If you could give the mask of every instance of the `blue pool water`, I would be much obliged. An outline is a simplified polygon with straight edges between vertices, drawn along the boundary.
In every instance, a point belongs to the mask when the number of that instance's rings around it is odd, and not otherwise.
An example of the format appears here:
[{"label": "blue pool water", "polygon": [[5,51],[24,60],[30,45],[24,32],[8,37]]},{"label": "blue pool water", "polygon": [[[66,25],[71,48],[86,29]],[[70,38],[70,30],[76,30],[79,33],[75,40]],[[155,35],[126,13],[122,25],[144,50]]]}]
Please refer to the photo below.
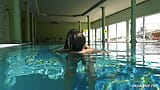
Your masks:
[{"label": "blue pool water", "polygon": [[0,51],[0,90],[159,90],[160,88],[160,44],[137,44],[136,52],[135,61],[132,60],[130,50],[126,44],[120,45],[122,44],[114,45],[118,43],[110,44],[110,47],[105,49],[110,51],[110,53],[106,53],[86,54],[85,55],[74,53],[61,53],[54,52],[63,48],[63,45],[26,45],[14,47],[6,48],[1,48]]}]

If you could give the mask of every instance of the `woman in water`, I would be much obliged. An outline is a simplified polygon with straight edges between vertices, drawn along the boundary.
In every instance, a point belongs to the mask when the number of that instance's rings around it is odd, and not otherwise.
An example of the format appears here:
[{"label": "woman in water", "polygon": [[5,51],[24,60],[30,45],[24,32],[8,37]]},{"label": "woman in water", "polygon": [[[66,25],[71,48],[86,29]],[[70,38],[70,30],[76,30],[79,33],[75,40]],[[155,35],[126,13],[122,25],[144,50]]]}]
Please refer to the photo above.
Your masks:
[{"label": "woman in water", "polygon": [[91,48],[87,45],[86,44],[86,40],[84,35],[83,34],[83,33],[76,29],[71,29],[67,34],[67,35],[64,47],[64,51],[67,52],[72,51],[80,53],[94,53],[95,51],[95,50]]},{"label": "woman in water", "polygon": [[[63,50],[57,52],[61,53],[65,53],[67,54],[65,62],[65,66],[64,81],[65,89],[68,90],[74,90],[76,87],[78,90],[83,89],[81,90],[86,90],[88,85],[88,88],[90,88],[90,90],[94,90],[95,84],[95,72],[94,67],[95,59],[91,59],[89,57],[88,55],[86,56],[83,54],[90,54],[95,52],[95,50],[91,48],[87,45],[86,44],[86,40],[84,35],[83,34],[83,33],[76,29],[71,29],[67,34],[67,35]],[[77,69],[79,61],[80,62],[82,62],[86,69],[85,69],[87,76],[80,78],[78,75]],[[86,78],[88,77],[88,79],[86,82]],[[90,59],[89,61],[86,58]]]}]

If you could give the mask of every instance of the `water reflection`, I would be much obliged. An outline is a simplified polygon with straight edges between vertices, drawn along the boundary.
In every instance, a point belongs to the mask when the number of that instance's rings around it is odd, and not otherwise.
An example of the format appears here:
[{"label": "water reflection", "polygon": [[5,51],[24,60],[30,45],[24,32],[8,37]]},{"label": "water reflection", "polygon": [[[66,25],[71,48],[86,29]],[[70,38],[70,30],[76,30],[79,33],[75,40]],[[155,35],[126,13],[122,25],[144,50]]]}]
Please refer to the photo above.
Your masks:
[{"label": "water reflection", "polygon": [[[159,83],[160,77],[160,66],[159,68],[160,63],[158,61],[160,57],[159,58],[159,55],[148,54],[150,55],[142,54],[143,51],[137,54],[138,48],[136,51],[136,62],[132,62],[131,53],[129,49],[129,44],[126,44],[127,51],[122,52],[122,51],[115,50],[108,54],[88,54],[84,55],[77,53],[70,53],[60,54],[54,53],[52,52],[50,47],[46,46],[38,47],[37,46],[33,47],[27,47],[19,49],[14,49],[14,52],[12,52],[8,53],[7,60],[10,64],[8,68],[4,68],[6,69],[5,73],[6,77],[5,84],[11,87],[21,87],[19,83],[21,83],[19,80],[26,82],[26,78],[30,78],[32,74],[36,76],[29,79],[32,85],[34,80],[36,81],[38,73],[38,76],[37,87],[43,87],[44,77],[49,79],[45,81],[46,85],[44,86],[48,87],[48,85],[52,86],[51,90],[52,89],[58,85],[56,84],[62,84],[58,86],[61,87],[59,90],[74,90],[72,89],[81,90],[119,90],[119,88],[124,88],[127,90],[131,89],[144,89],[144,87],[137,88],[133,85],[154,85],[154,87],[150,87],[149,89],[159,89],[160,85],[160,81]],[[26,89],[12,89],[15,90],[29,90],[26,86]],[[137,46],[142,49],[141,47],[145,48],[147,47],[142,45],[143,46]],[[44,88],[43,89],[39,88],[35,90],[43,90]],[[57,49],[59,47],[53,47]],[[147,51],[143,52],[146,53]],[[147,50],[149,49],[144,49]]]},{"label": "water reflection", "polygon": [[8,61],[10,65],[9,66],[7,70],[5,72],[7,79],[6,77],[5,84],[12,86],[16,83],[16,78],[17,76],[21,76],[35,74],[41,74],[42,76],[46,76],[51,79],[54,79],[63,78],[64,70],[63,63],[61,63],[62,57],[57,56],[57,55],[52,53],[49,49],[50,48],[40,49],[38,48],[40,47],[32,48],[31,47],[27,48],[19,49],[13,52],[8,53],[7,61]]},{"label": "water reflection", "polygon": [[42,77],[46,77],[53,80],[57,80],[62,79],[64,80],[64,84],[65,90],[72,90],[76,88],[78,89],[76,90],[81,90],[83,87],[83,90],[94,90],[95,88],[95,78],[96,76],[94,67],[95,59],[90,57],[93,57],[89,55],[84,55],[77,53],[59,54],[51,52],[49,48],[37,49],[39,48],[30,48],[28,49],[20,49],[14,52],[9,53],[8,56],[7,61],[8,61],[10,65],[9,66],[5,71],[6,79],[4,83],[10,87],[17,85],[17,78],[20,78],[20,76],[26,77],[27,76],[38,74],[42,75]]},{"label": "water reflection", "polygon": [[[90,55],[84,55],[77,53],[69,53],[66,60],[66,65],[64,77],[65,89],[68,90],[95,90],[95,79],[96,75],[94,67],[95,60],[94,58],[90,58]],[[84,67],[83,70],[80,70],[86,73],[82,75],[79,74],[81,73],[77,72],[77,68],[79,70],[78,68],[80,68]],[[79,67],[77,67],[78,65],[78,63],[82,63],[83,66]],[[78,77],[79,76],[81,77]]]}]

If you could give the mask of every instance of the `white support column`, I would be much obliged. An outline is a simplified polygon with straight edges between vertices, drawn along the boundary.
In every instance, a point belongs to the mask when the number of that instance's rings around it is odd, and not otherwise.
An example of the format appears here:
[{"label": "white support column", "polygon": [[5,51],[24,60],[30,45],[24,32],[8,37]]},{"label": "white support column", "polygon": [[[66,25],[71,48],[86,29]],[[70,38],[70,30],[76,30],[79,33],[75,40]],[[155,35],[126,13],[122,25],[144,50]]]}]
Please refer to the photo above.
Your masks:
[{"label": "white support column", "polygon": [[26,34],[25,32],[26,37],[25,35],[26,41],[28,43],[32,42],[31,41],[30,29],[30,25],[29,14],[29,5],[27,1],[24,3],[25,7],[25,30]]},{"label": "white support column", "polygon": [[31,22],[32,26],[31,24],[32,27],[31,31],[32,29],[31,33],[32,31],[32,43],[36,42],[35,41],[34,36],[34,16],[35,15],[31,14]]},{"label": "white support column", "polygon": [[105,31],[104,33],[105,29],[105,7],[101,7],[102,11],[102,48],[105,49]]},{"label": "white support column", "polygon": [[107,27],[107,48],[109,51],[109,44],[110,40],[109,33],[109,24]]},{"label": "white support column", "polygon": [[21,43],[22,41],[22,37],[21,34],[22,36],[21,29],[21,22],[20,9],[20,3],[19,2],[21,1],[17,0],[13,0],[13,4],[12,2],[13,6],[13,23],[14,37],[14,43]]},{"label": "white support column", "polygon": [[88,26],[88,45],[90,45],[90,18],[91,17],[87,16]]},{"label": "white support column", "polygon": [[36,32],[37,26],[37,21],[35,16],[34,21],[34,38],[36,43],[37,39],[37,30]]},{"label": "white support column", "polygon": [[78,21],[79,27],[80,32],[81,30],[81,21]]},{"label": "white support column", "polygon": [[97,29],[95,27],[95,48],[96,50],[97,38]]},{"label": "white support column", "polygon": [[136,41],[137,43],[136,38],[136,12],[135,14],[136,10],[136,0],[131,0],[131,57],[133,62],[137,61],[136,60],[136,56],[135,58],[136,54]]}]

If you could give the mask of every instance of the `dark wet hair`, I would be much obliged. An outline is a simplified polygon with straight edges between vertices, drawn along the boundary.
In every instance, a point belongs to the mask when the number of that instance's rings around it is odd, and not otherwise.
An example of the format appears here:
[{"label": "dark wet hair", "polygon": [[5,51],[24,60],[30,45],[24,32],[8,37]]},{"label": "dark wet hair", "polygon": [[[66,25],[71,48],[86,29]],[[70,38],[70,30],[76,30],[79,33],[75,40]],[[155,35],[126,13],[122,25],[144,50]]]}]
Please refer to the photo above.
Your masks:
[{"label": "dark wet hair", "polygon": [[83,33],[79,32],[81,31],[76,29],[71,29],[67,34],[66,41],[65,42],[64,49],[70,49],[74,51],[81,51],[82,50],[84,45],[85,45],[86,41],[85,36],[84,37]]}]

